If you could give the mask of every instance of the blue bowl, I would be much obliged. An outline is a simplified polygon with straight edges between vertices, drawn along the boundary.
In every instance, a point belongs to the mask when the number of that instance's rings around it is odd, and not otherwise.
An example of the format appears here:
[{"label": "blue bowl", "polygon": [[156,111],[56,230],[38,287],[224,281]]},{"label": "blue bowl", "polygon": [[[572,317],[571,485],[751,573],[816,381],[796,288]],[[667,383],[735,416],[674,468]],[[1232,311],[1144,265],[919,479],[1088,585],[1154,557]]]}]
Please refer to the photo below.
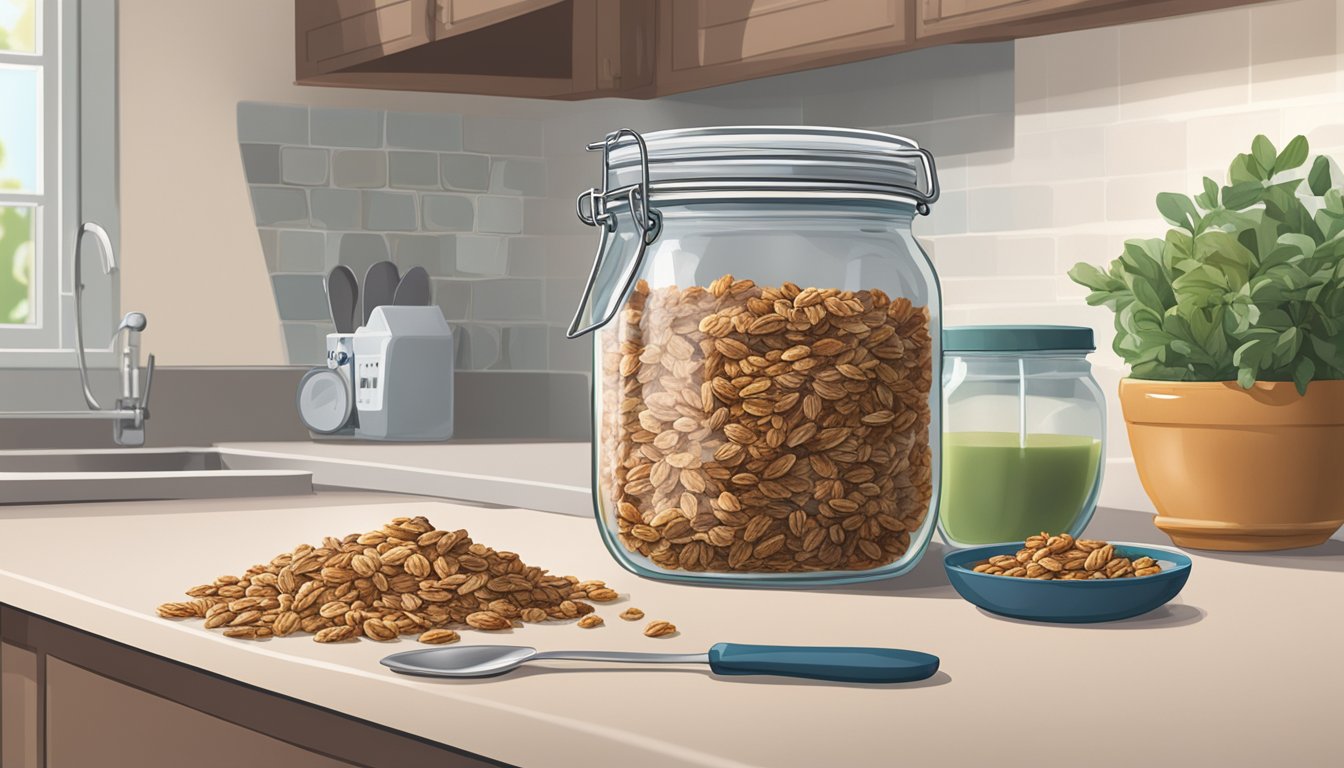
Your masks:
[{"label": "blue bowl", "polygon": [[953,551],[944,557],[945,570],[952,585],[963,598],[986,611],[1014,618],[1035,621],[1065,623],[1089,623],[1121,620],[1147,613],[1167,603],[1181,591],[1190,574],[1191,560],[1186,554],[1171,548],[1141,544],[1113,543],[1118,556],[1136,558],[1147,556],[1157,560],[1163,571],[1150,576],[1100,580],[1042,580],[975,573],[974,565],[996,555],[1012,555],[1022,548],[1022,544],[998,544]]}]

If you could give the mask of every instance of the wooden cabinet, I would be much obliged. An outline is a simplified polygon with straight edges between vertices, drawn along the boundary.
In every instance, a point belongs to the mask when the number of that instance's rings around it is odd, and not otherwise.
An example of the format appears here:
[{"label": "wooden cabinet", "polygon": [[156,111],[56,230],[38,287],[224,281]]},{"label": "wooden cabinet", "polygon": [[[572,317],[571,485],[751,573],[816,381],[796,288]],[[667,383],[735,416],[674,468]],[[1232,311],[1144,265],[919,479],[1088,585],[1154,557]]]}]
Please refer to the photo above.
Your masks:
[{"label": "wooden cabinet", "polygon": [[433,38],[430,17],[433,0],[298,0],[295,5],[296,48],[297,53],[296,70],[299,81],[370,61],[425,44]]},{"label": "wooden cabinet", "polygon": [[1013,39],[1245,4],[1261,0],[296,0],[296,71],[299,84],[452,92],[567,99],[615,96],[645,98],[864,59],[937,44]]},{"label": "wooden cabinet", "polygon": [[676,92],[858,59],[905,47],[911,41],[910,14],[913,0],[666,0],[660,3],[658,93]]},{"label": "wooden cabinet", "polygon": [[42,764],[39,728],[39,660],[36,652],[8,643],[0,643],[0,765],[4,768],[39,768]]},{"label": "wooden cabinet", "polygon": [[653,0],[355,0],[296,0],[296,72],[298,84],[416,90],[567,99],[614,95],[653,84]]}]

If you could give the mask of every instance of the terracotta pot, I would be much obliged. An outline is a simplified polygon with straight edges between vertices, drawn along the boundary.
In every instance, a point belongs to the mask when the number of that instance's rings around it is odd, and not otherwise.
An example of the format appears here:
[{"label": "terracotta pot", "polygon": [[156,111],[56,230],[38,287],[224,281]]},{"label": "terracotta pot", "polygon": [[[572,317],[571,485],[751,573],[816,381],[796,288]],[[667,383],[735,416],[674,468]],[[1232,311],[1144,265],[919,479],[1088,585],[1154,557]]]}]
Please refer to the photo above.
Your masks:
[{"label": "terracotta pot", "polygon": [[1245,391],[1234,382],[1190,383],[1123,379],[1120,385],[1120,397],[1139,478],[1158,512],[1154,523],[1180,547],[1238,551],[1260,551],[1312,546],[1323,542],[1344,524],[1344,381],[1312,381],[1305,396],[1299,396],[1291,382],[1262,382]]}]

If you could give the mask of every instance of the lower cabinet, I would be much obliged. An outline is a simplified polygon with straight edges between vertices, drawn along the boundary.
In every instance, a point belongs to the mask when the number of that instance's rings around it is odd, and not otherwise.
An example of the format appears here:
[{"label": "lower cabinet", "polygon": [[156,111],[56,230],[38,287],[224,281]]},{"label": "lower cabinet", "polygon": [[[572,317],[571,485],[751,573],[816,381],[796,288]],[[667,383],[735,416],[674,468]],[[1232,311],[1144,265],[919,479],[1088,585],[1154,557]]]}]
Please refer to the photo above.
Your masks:
[{"label": "lower cabinet", "polygon": [[406,768],[417,765],[438,768],[483,768],[501,763],[299,701],[279,696],[4,605],[0,607],[0,768],[342,768]]},{"label": "lower cabinet", "polygon": [[299,768],[350,768],[354,764],[309,751],[115,681],[53,657],[46,658],[46,716],[47,768],[87,768],[91,766],[135,766],[139,768],[236,768],[241,765]]}]

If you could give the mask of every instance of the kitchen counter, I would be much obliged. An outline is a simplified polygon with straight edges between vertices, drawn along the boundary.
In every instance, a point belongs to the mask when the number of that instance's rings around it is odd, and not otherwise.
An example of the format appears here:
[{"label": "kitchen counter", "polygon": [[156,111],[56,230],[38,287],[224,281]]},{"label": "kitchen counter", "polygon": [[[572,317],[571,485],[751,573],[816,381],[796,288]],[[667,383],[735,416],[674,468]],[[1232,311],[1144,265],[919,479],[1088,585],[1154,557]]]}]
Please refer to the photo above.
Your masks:
[{"label": "kitchen counter", "polygon": [[216,444],[215,449],[225,456],[230,466],[239,469],[289,469],[310,471],[316,484],[458,499],[588,517],[592,515],[590,447],[587,443],[455,441],[436,443],[383,443],[375,441],[322,440],[302,442],[228,442]]},{"label": "kitchen counter", "polygon": [[[590,518],[362,493],[330,493],[308,497],[0,507],[0,602],[217,675],[517,766],[862,766],[900,763],[1038,765],[1069,748],[1092,766],[1131,766],[1136,763],[1319,765],[1338,744],[1335,730],[1344,671],[1338,660],[1344,637],[1344,543],[1333,541],[1312,551],[1240,555],[1195,553],[1192,579],[1177,601],[1146,616],[1113,624],[1081,626],[1038,625],[991,617],[958,598],[941,574],[941,547],[935,543],[917,569],[897,580],[811,591],[749,591],[677,586],[638,579],[620,569],[605,551]],[[325,536],[370,530],[398,515],[424,515],[439,528],[467,528],[478,542],[518,552],[526,562],[560,573],[605,580],[622,595],[620,601],[597,606],[607,625],[590,631],[569,624],[533,625],[500,634],[463,630],[463,642],[620,650],[702,652],[715,642],[886,645],[929,651],[942,657],[942,672],[926,682],[900,687],[867,687],[770,678],[717,679],[698,667],[601,666],[569,662],[534,663],[500,679],[437,681],[397,676],[376,663],[385,654],[419,647],[413,640],[320,645],[298,635],[259,642],[227,639],[194,620],[168,621],[153,615],[156,604],[181,598],[181,590]],[[1143,513],[1101,510],[1088,534],[1111,539],[1164,541]],[[675,622],[679,635],[646,639],[640,629],[653,618]],[[623,622],[616,614],[634,604],[648,614],[643,622]]]}]

